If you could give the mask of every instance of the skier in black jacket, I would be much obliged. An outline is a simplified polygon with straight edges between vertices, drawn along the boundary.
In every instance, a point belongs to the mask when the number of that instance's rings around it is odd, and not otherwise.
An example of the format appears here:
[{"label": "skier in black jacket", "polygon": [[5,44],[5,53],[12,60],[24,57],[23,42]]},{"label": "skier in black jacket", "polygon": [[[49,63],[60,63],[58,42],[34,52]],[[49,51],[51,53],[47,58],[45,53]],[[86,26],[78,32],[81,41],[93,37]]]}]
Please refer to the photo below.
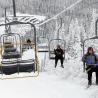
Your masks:
[{"label": "skier in black jacket", "polygon": [[57,49],[54,49],[55,57],[55,69],[56,67],[59,59],[61,62],[61,67],[64,68],[63,63],[64,57],[63,59],[64,51],[65,50],[61,49],[60,45],[57,45]]}]

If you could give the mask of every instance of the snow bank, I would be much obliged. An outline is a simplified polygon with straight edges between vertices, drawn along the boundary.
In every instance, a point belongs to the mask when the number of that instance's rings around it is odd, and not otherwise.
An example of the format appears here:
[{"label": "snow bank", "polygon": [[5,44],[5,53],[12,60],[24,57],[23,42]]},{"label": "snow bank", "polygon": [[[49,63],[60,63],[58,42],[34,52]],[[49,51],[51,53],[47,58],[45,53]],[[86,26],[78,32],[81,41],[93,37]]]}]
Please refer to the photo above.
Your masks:
[{"label": "snow bank", "polygon": [[4,98],[14,98],[12,97],[17,98],[54,98],[52,97],[59,98],[88,98],[85,92],[84,93],[84,89],[80,86],[74,85],[73,83],[69,83],[65,81],[59,80],[60,79],[56,76],[52,75],[48,75],[44,73],[41,73],[39,77],[33,78],[12,80],[8,80],[0,81],[0,87],[2,88],[1,90],[1,94],[0,96]]},{"label": "snow bank", "polygon": [[30,49],[28,50],[23,52],[22,59],[23,60],[35,59],[35,53],[34,49]]}]

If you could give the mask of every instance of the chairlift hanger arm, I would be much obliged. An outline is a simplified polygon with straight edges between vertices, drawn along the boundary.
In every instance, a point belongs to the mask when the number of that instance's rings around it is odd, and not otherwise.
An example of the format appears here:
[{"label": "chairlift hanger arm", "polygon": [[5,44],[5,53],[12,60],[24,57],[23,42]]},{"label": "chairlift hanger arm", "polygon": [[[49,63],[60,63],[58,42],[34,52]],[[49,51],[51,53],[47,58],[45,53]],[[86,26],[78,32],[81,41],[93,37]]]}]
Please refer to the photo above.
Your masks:
[{"label": "chairlift hanger arm", "polygon": [[86,44],[84,43],[88,40],[98,39],[97,32],[97,28],[98,18],[95,23],[95,37],[89,38],[84,40],[83,44]]},{"label": "chairlift hanger arm", "polygon": [[63,21],[61,17],[60,20],[60,27],[59,30],[62,26]]},{"label": "chairlift hanger arm", "polygon": [[89,38],[84,40],[83,43],[84,45],[85,43],[85,42],[89,40],[98,39],[98,37],[96,35],[95,37]]},{"label": "chairlift hanger arm", "polygon": [[58,29],[58,33],[59,31],[62,27],[62,18],[60,18],[60,27]]},{"label": "chairlift hanger arm", "polygon": [[85,53],[84,54],[85,45],[86,41],[97,39],[98,41],[98,37],[96,35],[95,37],[89,38],[84,40],[83,43],[83,56]]},{"label": "chairlift hanger arm", "polygon": [[95,32],[96,38],[98,36],[97,32],[98,28],[97,30],[98,20],[98,18],[95,23]]}]

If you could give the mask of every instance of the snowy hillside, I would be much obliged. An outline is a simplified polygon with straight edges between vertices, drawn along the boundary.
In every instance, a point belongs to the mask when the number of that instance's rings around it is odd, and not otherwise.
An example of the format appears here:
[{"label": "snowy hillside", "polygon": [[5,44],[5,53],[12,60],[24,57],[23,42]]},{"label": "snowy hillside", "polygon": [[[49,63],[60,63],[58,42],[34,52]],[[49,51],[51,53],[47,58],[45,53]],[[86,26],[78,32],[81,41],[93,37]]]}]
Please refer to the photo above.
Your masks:
[{"label": "snowy hillside", "polygon": [[[38,98],[50,98],[54,97],[59,98],[97,98],[98,94],[97,96],[98,87],[96,86],[92,86],[92,87],[88,89],[86,88],[87,78],[86,73],[83,73],[82,70],[82,62],[81,64],[77,58],[77,60],[73,60],[65,62],[64,65],[65,68],[63,70],[62,68],[58,66],[56,70],[54,67],[54,61],[50,61],[47,56],[44,72],[40,72],[40,74],[39,76],[34,78],[18,79],[4,80],[0,80],[1,85],[0,86],[2,88],[1,91],[1,96],[4,98],[8,97],[13,98],[13,97],[15,98],[19,97],[24,98],[33,98],[31,97]],[[45,55],[41,54],[40,54],[42,61]],[[48,57],[48,54],[47,55]]]}]

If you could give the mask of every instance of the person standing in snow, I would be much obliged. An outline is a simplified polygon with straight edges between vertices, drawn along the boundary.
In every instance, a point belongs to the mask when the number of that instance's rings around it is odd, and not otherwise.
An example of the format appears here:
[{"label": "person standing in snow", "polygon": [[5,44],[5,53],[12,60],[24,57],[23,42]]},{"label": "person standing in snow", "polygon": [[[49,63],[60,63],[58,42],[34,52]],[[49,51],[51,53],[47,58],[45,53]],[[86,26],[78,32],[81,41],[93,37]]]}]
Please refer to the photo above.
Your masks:
[{"label": "person standing in snow", "polygon": [[64,57],[63,59],[64,51],[65,50],[61,49],[60,45],[57,45],[57,49],[54,49],[55,57],[55,69],[57,66],[58,60],[62,61],[61,62],[61,67],[64,68],[63,63]]},{"label": "person standing in snow", "polygon": [[92,85],[92,73],[95,72],[96,74],[96,85],[98,85],[98,57],[94,52],[92,47],[89,47],[86,54],[83,56],[82,60],[85,64],[86,62],[86,69],[88,76],[88,85]]}]

